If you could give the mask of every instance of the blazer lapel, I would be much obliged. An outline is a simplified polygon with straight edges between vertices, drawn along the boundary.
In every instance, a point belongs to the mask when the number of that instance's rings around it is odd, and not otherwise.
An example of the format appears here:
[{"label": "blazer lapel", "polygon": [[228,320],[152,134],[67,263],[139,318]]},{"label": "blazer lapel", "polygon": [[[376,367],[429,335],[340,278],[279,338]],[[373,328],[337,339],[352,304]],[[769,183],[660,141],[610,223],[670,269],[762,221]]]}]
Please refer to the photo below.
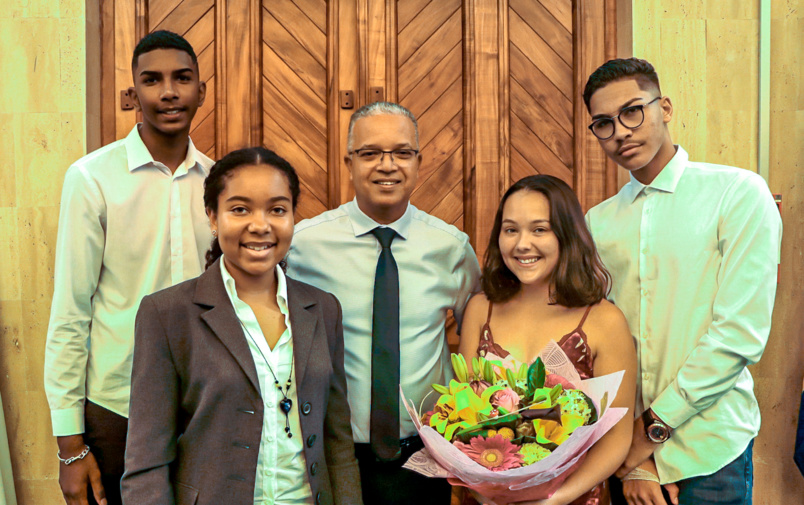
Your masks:
[{"label": "blazer lapel", "polygon": [[200,316],[230,352],[244,372],[255,389],[260,392],[259,383],[255,365],[246,338],[224,286],[220,268],[220,263],[216,261],[200,276],[196,286],[193,303],[211,308]]},{"label": "blazer lapel", "polygon": [[288,307],[290,316],[296,371],[296,382],[300,386],[303,382],[319,317],[318,313],[313,308],[317,302],[302,284],[288,278],[287,282],[288,290]]}]

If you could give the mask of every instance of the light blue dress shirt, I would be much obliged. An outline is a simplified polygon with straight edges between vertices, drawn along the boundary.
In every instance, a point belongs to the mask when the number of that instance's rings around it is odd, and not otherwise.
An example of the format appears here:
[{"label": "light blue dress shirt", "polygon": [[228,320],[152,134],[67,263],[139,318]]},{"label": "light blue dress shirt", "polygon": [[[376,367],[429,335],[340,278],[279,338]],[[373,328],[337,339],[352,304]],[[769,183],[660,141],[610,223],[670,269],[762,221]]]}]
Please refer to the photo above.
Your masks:
[{"label": "light blue dress shirt", "polygon": [[[418,405],[432,389],[432,383],[445,384],[452,376],[444,324],[451,310],[460,325],[467,301],[479,288],[479,264],[466,234],[409,204],[404,216],[387,226],[399,233],[390,246],[399,270],[400,294],[400,382],[406,397]],[[288,258],[288,275],[335,295],[342,305],[345,349],[345,367],[355,443],[369,443],[371,389],[371,336],[374,278],[381,247],[370,231],[380,225],[361,211],[354,200],[297,225]],[[400,401],[400,437],[405,438],[417,433]],[[437,395],[431,394],[429,399],[433,404]]]},{"label": "light blue dress shirt", "polygon": [[737,168],[690,161],[680,146],[673,158],[647,187],[632,177],[618,194],[590,210],[586,218],[602,260],[614,279],[609,299],[624,312],[638,351],[637,414],[649,407],[676,430],[654,455],[662,484],[714,473],[738,457],[758,433],[761,419],[750,373],[746,367],[759,361],[768,339],[775,296],[782,230],[780,215],[765,181],[755,173]]}]

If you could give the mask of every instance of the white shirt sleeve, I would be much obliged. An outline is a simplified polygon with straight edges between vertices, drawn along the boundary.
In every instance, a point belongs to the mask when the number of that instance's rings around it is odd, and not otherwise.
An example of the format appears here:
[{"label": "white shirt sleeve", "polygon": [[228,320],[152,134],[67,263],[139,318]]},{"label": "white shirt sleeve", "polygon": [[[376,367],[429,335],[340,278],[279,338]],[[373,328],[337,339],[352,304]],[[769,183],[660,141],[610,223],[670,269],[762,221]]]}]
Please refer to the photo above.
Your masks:
[{"label": "white shirt sleeve", "polygon": [[88,342],[92,317],[92,298],[97,287],[102,265],[105,240],[105,203],[98,187],[87,175],[81,166],[73,165],[67,172],[63,186],[55,258],[54,292],[46,345],[44,378],[45,390],[50,408],[54,436],[61,436],[84,433],[84,404],[86,393],[86,373],[88,353]]},{"label": "white shirt sleeve", "polygon": [[677,427],[698,412],[707,408],[733,387],[747,365],[756,363],[764,351],[769,335],[777,282],[777,266],[779,262],[782,230],[780,215],[764,181],[758,177],[739,178],[726,193],[718,226],[718,244],[723,258],[717,274],[718,287],[713,306],[713,320],[708,330],[689,354],[672,382],[652,403],[651,407],[657,415],[671,426]]}]

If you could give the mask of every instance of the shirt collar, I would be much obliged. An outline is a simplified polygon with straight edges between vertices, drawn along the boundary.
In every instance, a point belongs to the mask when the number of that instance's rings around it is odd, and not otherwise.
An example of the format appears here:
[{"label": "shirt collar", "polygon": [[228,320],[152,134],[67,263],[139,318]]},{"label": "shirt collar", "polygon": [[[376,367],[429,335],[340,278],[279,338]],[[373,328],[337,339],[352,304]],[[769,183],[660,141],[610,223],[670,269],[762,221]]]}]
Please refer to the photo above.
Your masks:
[{"label": "shirt collar", "polygon": [[[280,309],[287,307],[287,286],[286,277],[280,265],[276,265],[277,287],[277,299]],[[231,300],[240,300],[237,294],[235,280],[228,271],[225,264],[223,255],[220,259],[220,267],[222,278],[227,292]]]},{"label": "shirt collar", "polygon": [[[156,165],[156,162],[142,140],[139,131],[140,123],[138,123],[127,136],[124,141],[127,154],[129,172],[132,172],[143,167]],[[208,175],[208,170],[201,162],[201,158],[191,139],[188,137],[188,147],[186,157],[183,164],[187,171],[195,168],[201,171],[204,175]]]},{"label": "shirt collar", "polygon": [[676,152],[673,157],[650,184],[645,185],[640,182],[634,177],[633,173],[630,174],[630,182],[623,187],[623,194],[629,202],[633,202],[642,191],[646,188],[651,188],[660,191],[670,193],[674,192],[689,160],[689,154],[680,146],[676,145]]},{"label": "shirt collar", "polygon": [[398,219],[390,224],[384,225],[379,224],[363,212],[359,207],[356,198],[346,204],[346,211],[350,218],[353,228],[356,237],[364,235],[370,232],[375,228],[383,226],[393,229],[402,239],[407,239],[415,207],[408,203],[405,213]]}]

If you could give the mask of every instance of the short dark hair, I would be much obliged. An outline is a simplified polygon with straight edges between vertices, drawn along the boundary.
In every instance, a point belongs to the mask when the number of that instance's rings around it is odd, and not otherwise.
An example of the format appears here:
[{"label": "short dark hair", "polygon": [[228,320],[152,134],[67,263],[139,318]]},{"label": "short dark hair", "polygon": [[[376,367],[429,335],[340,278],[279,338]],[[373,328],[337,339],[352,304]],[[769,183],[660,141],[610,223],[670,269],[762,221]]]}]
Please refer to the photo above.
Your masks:
[{"label": "short dark hair", "polygon": [[[213,165],[204,183],[204,203],[206,210],[218,213],[218,198],[225,188],[227,180],[237,168],[247,165],[268,165],[282,172],[287,178],[292,198],[292,207],[295,212],[300,194],[300,183],[295,169],[283,158],[271,150],[261,147],[252,147],[233,151],[227,154]],[[222,252],[217,237],[212,240],[211,248],[206,252],[206,262],[205,269],[209,267],[221,256]]]},{"label": "short dark hair", "polygon": [[648,61],[632,57],[625,59],[613,59],[608,61],[595,70],[588,79],[584,89],[583,98],[587,109],[590,113],[590,103],[592,95],[601,88],[612,82],[628,78],[632,78],[636,80],[640,88],[644,90],[649,87],[655,86],[661,96],[661,91],[658,76],[653,66]]},{"label": "short dark hair", "polygon": [[508,189],[499,204],[485,256],[481,285],[486,296],[493,304],[510,300],[521,289],[521,283],[505,264],[499,246],[499,237],[502,229],[503,209],[510,196],[520,191],[529,191],[541,193],[548,199],[550,210],[550,226],[559,243],[559,256],[558,263],[552,275],[550,299],[552,303],[567,307],[580,307],[594,304],[602,300],[608,293],[611,279],[598,254],[592,237],[586,225],[580,203],[571,188],[562,180],[550,175],[534,175],[519,180]]},{"label": "short dark hair", "polygon": [[191,59],[197,70],[198,68],[198,62],[197,57],[190,43],[182,36],[170,31],[164,30],[157,30],[145,36],[139,41],[134,50],[131,63],[132,73],[137,66],[139,55],[159,49],[176,49],[187,53]]}]

